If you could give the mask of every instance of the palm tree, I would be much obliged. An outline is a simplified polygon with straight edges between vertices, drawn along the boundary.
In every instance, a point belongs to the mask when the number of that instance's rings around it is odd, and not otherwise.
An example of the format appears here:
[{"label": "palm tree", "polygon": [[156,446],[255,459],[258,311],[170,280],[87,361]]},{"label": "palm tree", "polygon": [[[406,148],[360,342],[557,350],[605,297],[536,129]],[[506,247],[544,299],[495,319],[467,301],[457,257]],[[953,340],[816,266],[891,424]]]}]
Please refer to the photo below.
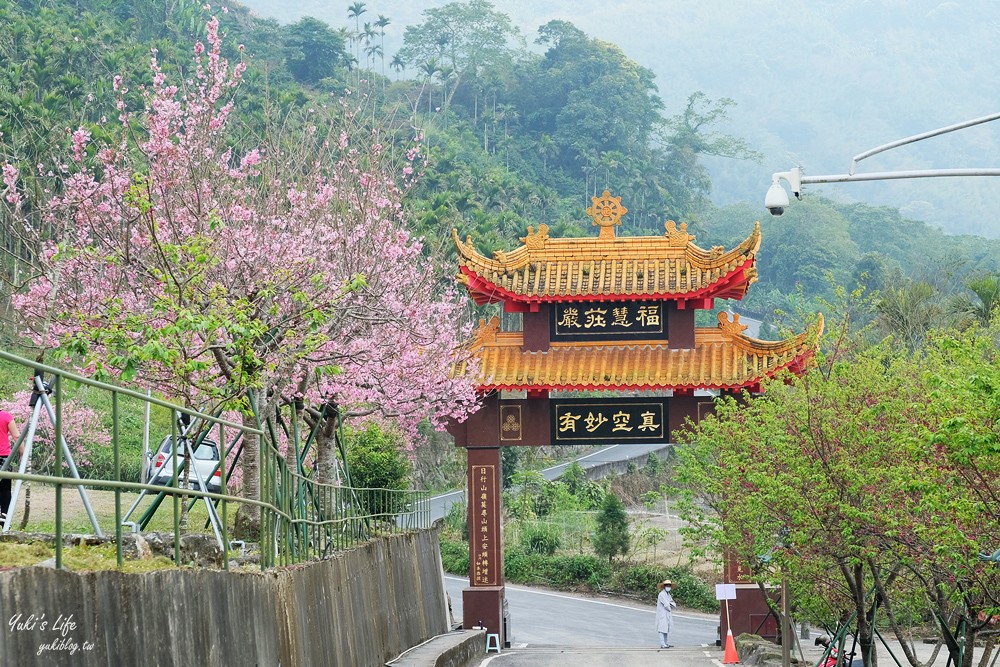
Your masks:
[{"label": "palm tree", "polygon": [[965,285],[972,295],[963,295],[957,299],[953,305],[953,309],[956,313],[967,316],[984,325],[988,325],[993,315],[1000,306],[1000,274],[992,274],[970,279]]},{"label": "palm tree", "polygon": [[547,134],[542,134],[537,145],[537,152],[543,159],[543,170],[547,172],[547,160],[556,157],[559,151],[558,146],[552,137]]},{"label": "palm tree", "polygon": [[381,55],[382,55],[381,64],[381,72],[383,79],[383,93],[384,91],[384,82],[385,78],[384,67],[384,41],[385,29],[390,23],[390,19],[383,15],[379,14],[377,19],[374,24],[379,28]]},{"label": "palm tree", "polygon": [[406,64],[403,60],[398,53],[394,55],[390,63],[390,68],[395,70],[397,74],[397,81],[399,80],[399,76],[402,70],[405,68]]},{"label": "palm tree", "polygon": [[[439,64],[437,60],[433,58],[426,60],[420,67],[420,71],[424,74],[424,79],[421,90],[420,95],[418,95],[418,104],[423,91],[427,85],[439,71]],[[428,89],[428,115],[431,111],[431,104],[432,92]]]},{"label": "palm tree", "polygon": [[897,286],[890,287],[882,292],[876,305],[877,321],[881,327],[906,345],[911,352],[919,349],[929,330],[944,323],[945,312],[938,301],[939,293],[931,284],[921,281],[907,281]]},{"label": "palm tree", "polygon": [[360,38],[361,34],[360,23],[360,17],[367,11],[365,2],[355,2],[348,7],[348,17],[355,19],[356,25],[356,29],[351,41],[355,46],[355,62],[359,61],[360,57]]},{"label": "palm tree", "polygon": [[375,57],[383,55],[381,46],[377,44],[371,44],[365,47],[365,52],[367,57],[365,62],[371,62],[373,67]]}]

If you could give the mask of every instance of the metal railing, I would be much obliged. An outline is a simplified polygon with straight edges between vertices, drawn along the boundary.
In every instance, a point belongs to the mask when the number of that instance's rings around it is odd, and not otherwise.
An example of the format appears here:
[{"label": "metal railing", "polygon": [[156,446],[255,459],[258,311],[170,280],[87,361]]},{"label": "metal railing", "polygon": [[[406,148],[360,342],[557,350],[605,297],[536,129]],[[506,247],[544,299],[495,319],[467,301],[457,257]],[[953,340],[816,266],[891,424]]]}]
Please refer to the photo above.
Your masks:
[{"label": "metal railing", "polygon": [[[114,541],[118,566],[123,565],[123,526],[130,526],[136,531],[146,530],[165,499],[171,498],[174,562],[181,564],[181,530],[182,502],[188,502],[188,511],[203,501],[216,535],[223,550],[222,566],[229,568],[230,505],[255,506],[260,509],[259,564],[262,569],[326,557],[380,535],[430,527],[430,499],[427,491],[354,488],[316,482],[303,469],[300,456],[290,464],[277,448],[275,420],[266,420],[261,428],[253,428],[212,415],[196,412],[136,391],[100,382],[57,368],[34,362],[0,350],[0,359],[23,366],[52,379],[45,384],[53,409],[54,443],[64,442],[62,410],[66,397],[64,384],[68,381],[110,393],[113,479],[67,476],[63,470],[65,457],[72,456],[68,447],[53,445],[55,461],[53,474],[41,475],[28,472],[0,471],[0,478],[55,486],[55,563],[60,569],[63,564],[64,521],[63,496],[64,487],[114,491]],[[172,442],[178,442],[177,424],[199,421],[203,427],[195,438],[196,444],[211,434],[221,453],[212,475],[219,478],[220,493],[206,492],[207,485],[181,489],[184,479],[184,462],[175,445],[169,462],[171,477],[167,486],[122,480],[121,401],[126,398],[169,410],[172,424]],[[229,493],[229,483],[242,451],[243,441],[249,434],[259,438],[259,498],[247,498]],[[136,522],[126,521],[146,494],[153,500]],[[125,493],[141,495],[126,514],[121,509]],[[297,427],[287,434],[293,451],[301,452]],[[193,465],[186,477],[191,481],[199,476]],[[22,424],[22,442],[29,430]],[[12,443],[12,459],[17,451],[16,443]],[[213,512],[217,513],[218,523],[211,521]],[[91,509],[83,491],[84,503]]]}]

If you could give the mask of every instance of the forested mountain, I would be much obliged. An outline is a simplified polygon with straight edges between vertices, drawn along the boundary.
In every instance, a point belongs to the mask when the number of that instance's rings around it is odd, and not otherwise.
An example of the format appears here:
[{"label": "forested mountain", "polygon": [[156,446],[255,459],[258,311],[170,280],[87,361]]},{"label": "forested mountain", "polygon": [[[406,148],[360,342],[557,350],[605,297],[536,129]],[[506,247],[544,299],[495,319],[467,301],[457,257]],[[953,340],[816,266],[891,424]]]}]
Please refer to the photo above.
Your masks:
[{"label": "forested mountain", "polygon": [[[430,159],[409,200],[412,221],[433,246],[451,253],[450,229],[471,235],[484,252],[511,248],[529,225],[549,224],[554,235],[591,233],[584,211],[592,196],[608,188],[628,206],[624,234],[660,234],[667,219],[687,221],[701,246],[732,245],[748,235],[755,220],[761,220],[764,240],[760,255],[760,280],[740,309],[769,320],[775,308],[793,311],[800,299],[831,298],[835,284],[851,288],[859,281],[887,292],[927,283],[935,288],[934,312],[947,310],[945,302],[962,294],[969,279],[1000,271],[1000,243],[973,236],[950,236],[893,208],[828,201],[815,192],[773,219],[759,205],[768,178],[755,181],[752,202],[715,205],[711,165],[723,160],[750,174],[759,155],[739,128],[746,127],[745,102],[735,103],[718,80],[699,85],[678,75],[668,79],[628,55],[646,48],[636,41],[656,42],[644,24],[619,45],[595,37],[567,19],[548,20],[527,36],[500,4],[474,0],[430,8],[407,25],[362,2],[337,8],[340,19],[328,23],[307,17],[279,24],[233,3],[221,15],[230,57],[248,54],[247,92],[241,95],[237,141],[250,142],[266,129],[264,107],[301,108],[327,103],[346,89],[372,100],[373,110],[401,136],[421,135]],[[0,150],[6,160],[32,166],[68,142],[68,134],[81,123],[98,136],[115,110],[111,81],[117,73],[134,84],[148,79],[149,49],[155,48],[165,68],[173,67],[202,31],[207,12],[193,0],[20,0],[0,0]],[[692,9],[686,31],[715,35]],[[733,45],[720,43],[700,51],[707,60]],[[669,42],[678,61],[695,56]],[[594,16],[593,3],[582,2],[579,16]],[[738,93],[752,82],[739,81],[732,86]],[[981,221],[994,209],[979,207]],[[722,26],[736,19],[720,16]],[[803,137],[813,131],[800,124]]]},{"label": "forested mountain", "polygon": [[[555,19],[569,21],[592,37],[619,45],[627,56],[654,73],[669,116],[681,113],[691,92],[702,91],[712,99],[730,98],[737,102],[723,131],[743,138],[764,157],[759,163],[707,158],[715,202],[761,201],[771,173],[800,164],[812,175],[845,173],[853,155],[896,139],[998,111],[997,76],[992,65],[1000,56],[996,5],[990,0],[679,0],[668,2],[578,0],[503,0],[496,3],[532,45],[540,27]],[[1000,236],[1000,187],[994,178],[863,183],[812,188],[838,200],[890,204],[947,232]],[[866,171],[959,167],[1000,167],[1000,123],[894,150],[861,164]],[[447,0],[368,1],[362,22],[382,12],[392,18],[383,43],[388,58],[401,48],[406,27],[420,22],[423,11],[443,6]],[[247,0],[247,4],[262,14],[288,23],[308,14],[336,25],[345,24],[348,5],[308,0]]]}]

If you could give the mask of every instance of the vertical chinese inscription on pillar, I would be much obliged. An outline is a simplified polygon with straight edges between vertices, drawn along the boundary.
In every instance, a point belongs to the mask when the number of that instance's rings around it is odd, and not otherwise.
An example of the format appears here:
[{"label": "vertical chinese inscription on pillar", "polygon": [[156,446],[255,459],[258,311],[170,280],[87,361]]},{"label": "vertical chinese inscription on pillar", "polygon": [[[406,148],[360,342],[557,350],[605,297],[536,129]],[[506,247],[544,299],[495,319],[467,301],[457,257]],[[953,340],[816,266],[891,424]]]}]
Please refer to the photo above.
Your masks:
[{"label": "vertical chinese inscription on pillar", "polygon": [[495,465],[473,465],[472,471],[474,508],[474,520],[470,528],[470,538],[473,542],[472,586],[498,586],[499,548],[499,498],[497,494],[497,473]]}]

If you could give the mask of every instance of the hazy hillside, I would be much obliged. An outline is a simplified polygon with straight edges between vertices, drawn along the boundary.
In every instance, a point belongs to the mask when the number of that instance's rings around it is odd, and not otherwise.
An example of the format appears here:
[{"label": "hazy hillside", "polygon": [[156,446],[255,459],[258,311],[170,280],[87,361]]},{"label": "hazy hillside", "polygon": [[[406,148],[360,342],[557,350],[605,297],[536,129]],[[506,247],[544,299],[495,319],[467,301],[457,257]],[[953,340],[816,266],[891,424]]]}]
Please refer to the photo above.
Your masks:
[{"label": "hazy hillside", "polygon": [[[854,154],[895,139],[997,111],[1000,103],[994,64],[1000,55],[1000,7],[988,0],[779,0],[676,0],[670,3],[627,0],[611,3],[595,0],[496,1],[496,7],[509,15],[531,44],[540,25],[552,19],[565,19],[590,35],[620,45],[628,56],[654,71],[667,116],[677,114],[690,93],[700,89],[713,99],[729,97],[738,102],[726,132],[744,138],[765,156],[760,165],[724,160],[710,161],[716,202],[761,201],[772,174],[800,163],[811,175],[845,173]],[[935,224],[951,232],[1000,236],[1000,182],[995,178],[815,186],[810,190],[843,201],[863,201],[900,207],[905,215]],[[864,171],[957,167],[1000,167],[1000,125],[996,123],[890,152],[861,163]],[[310,14],[335,26],[353,26],[347,2],[249,0],[245,3],[262,14],[287,22]],[[419,22],[423,9],[448,4],[442,0],[368,1],[363,21],[385,14],[391,21],[384,34],[387,57],[399,50],[405,25]]]}]

